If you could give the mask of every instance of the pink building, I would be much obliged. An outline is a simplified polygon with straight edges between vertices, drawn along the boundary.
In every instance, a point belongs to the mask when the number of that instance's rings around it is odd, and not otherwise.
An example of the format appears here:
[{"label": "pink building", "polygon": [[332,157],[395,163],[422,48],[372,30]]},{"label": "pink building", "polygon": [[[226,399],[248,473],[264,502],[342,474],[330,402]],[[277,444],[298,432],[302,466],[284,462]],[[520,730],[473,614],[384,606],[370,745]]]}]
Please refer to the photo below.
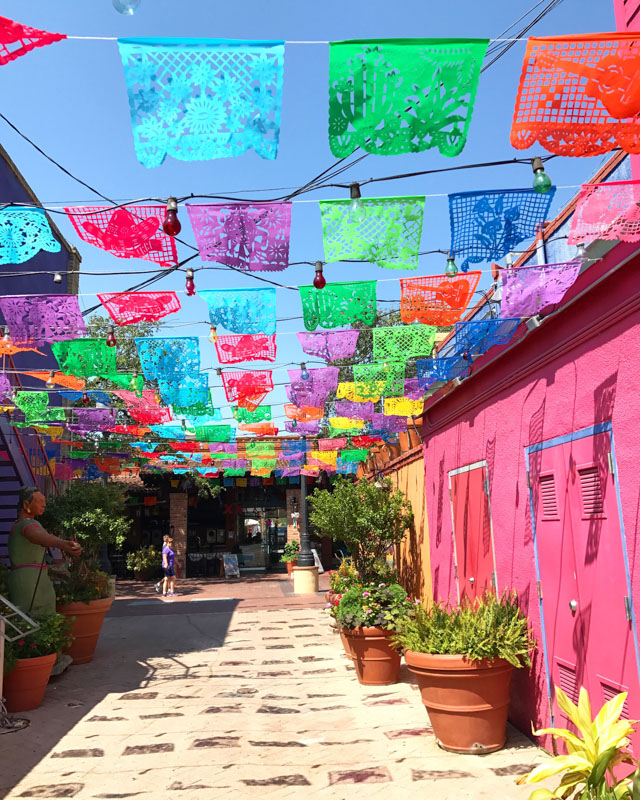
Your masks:
[{"label": "pink building", "polygon": [[[445,601],[478,594],[485,588],[516,589],[529,616],[539,645],[532,670],[515,671],[510,719],[524,731],[553,724],[564,727],[566,721],[553,700],[556,685],[576,700],[580,685],[586,686],[596,707],[622,689],[630,692],[624,715],[640,719],[640,691],[637,616],[640,611],[640,250],[637,244],[593,242],[588,249],[590,260],[559,306],[545,309],[542,324],[530,329],[522,322],[510,344],[493,348],[474,362],[470,374],[460,385],[446,384],[426,401],[422,431],[433,597]],[[552,255],[541,242],[520,260],[554,263],[574,255],[561,236],[569,228],[571,205],[544,230]],[[601,172],[596,180],[629,178],[629,159],[619,154]],[[484,318],[489,304],[485,302],[467,317]]]}]

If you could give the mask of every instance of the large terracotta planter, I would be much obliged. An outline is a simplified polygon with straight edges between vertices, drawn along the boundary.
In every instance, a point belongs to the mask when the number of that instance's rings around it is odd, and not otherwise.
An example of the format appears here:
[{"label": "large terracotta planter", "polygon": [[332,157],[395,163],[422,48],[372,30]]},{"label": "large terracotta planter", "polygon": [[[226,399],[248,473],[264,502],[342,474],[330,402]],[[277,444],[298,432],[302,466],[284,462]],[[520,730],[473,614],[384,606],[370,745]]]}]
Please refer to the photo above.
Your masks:
[{"label": "large terracotta planter", "polygon": [[29,659],[18,659],[14,669],[4,677],[3,692],[6,702],[7,711],[11,713],[31,710],[36,708],[42,703],[51,672],[56,660],[56,653],[48,655]]},{"label": "large terracotta planter", "polygon": [[291,577],[293,570],[293,568],[297,566],[298,560],[297,562],[297,558],[295,561],[286,561],[287,574],[290,578]]},{"label": "large terracotta planter", "polygon": [[436,738],[443,749],[459,753],[480,754],[488,753],[501,749],[504,745],[506,737],[506,725],[510,696],[510,685],[513,667],[510,663],[502,659],[471,661],[456,655],[440,655],[420,653],[407,650],[404,655],[409,670],[416,675],[423,702],[427,710]]},{"label": "large terracotta planter", "polygon": [[104,618],[112,603],[112,597],[92,601],[88,603],[76,602],[57,607],[57,612],[73,619],[71,632],[74,638],[72,644],[64,652],[71,656],[74,664],[83,664],[92,660]]},{"label": "large terracotta planter", "polygon": [[340,636],[341,640],[344,650],[346,656],[352,661],[354,657],[351,649],[350,644],[345,634],[345,630],[341,628],[340,631]]},{"label": "large terracotta planter", "polygon": [[400,655],[392,646],[390,642],[391,631],[376,627],[363,627],[350,630],[344,629],[345,636],[350,648],[357,676],[360,683],[367,685],[389,685],[397,682],[400,665]]}]

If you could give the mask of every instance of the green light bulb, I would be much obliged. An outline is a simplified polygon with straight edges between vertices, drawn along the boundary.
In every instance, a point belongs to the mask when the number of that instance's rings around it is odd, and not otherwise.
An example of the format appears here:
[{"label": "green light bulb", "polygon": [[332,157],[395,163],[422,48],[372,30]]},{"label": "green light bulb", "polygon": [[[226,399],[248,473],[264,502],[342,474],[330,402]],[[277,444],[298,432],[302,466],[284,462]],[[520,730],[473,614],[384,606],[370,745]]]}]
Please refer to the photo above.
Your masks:
[{"label": "green light bulb", "polygon": [[457,275],[458,271],[457,265],[456,265],[452,254],[450,252],[446,265],[445,274],[450,277],[453,277]]},{"label": "green light bulb", "polygon": [[543,168],[541,167],[534,170],[533,188],[535,192],[543,194],[549,191],[552,186],[552,182],[549,176],[545,173]]}]

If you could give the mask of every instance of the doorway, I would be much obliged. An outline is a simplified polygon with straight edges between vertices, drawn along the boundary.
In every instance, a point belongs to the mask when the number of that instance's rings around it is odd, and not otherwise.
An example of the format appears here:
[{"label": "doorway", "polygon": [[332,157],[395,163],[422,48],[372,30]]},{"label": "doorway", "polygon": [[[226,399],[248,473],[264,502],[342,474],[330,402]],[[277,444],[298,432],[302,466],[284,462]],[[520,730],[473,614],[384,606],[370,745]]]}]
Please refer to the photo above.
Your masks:
[{"label": "doorway", "polygon": [[532,520],[545,661],[549,696],[552,701],[552,724],[567,726],[567,719],[555,702],[555,687],[560,687],[572,701],[577,702],[581,685],[587,689],[594,711],[620,691],[630,692],[621,716],[636,719],[640,713],[640,694],[637,640],[626,547],[620,506],[611,423],[605,423],[525,448]]}]

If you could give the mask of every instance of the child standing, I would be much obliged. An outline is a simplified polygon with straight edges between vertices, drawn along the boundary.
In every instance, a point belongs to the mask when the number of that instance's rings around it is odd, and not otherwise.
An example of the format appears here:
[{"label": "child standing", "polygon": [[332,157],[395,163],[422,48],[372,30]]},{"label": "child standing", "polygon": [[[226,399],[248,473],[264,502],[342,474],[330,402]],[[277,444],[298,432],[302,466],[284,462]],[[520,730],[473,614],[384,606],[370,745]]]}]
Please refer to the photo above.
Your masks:
[{"label": "child standing", "polygon": [[175,552],[173,548],[173,539],[167,536],[162,552],[162,563],[164,575],[162,596],[175,596]]}]

